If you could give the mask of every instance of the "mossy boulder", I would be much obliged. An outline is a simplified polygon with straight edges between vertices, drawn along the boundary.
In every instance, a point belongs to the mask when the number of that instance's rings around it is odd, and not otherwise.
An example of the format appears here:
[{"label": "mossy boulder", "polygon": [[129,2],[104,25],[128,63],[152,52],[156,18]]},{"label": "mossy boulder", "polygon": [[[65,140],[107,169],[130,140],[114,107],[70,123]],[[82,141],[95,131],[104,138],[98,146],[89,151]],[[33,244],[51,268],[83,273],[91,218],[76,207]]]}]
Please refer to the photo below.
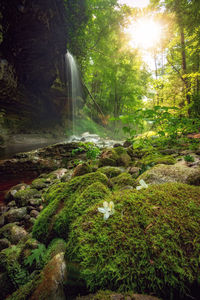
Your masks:
[{"label": "mossy boulder", "polygon": [[[33,236],[40,241],[46,243],[55,237],[60,237],[66,239],[68,235],[68,229],[70,221],[77,216],[75,214],[73,217],[73,206],[76,202],[80,203],[78,207],[84,208],[84,204],[86,207],[94,203],[91,199],[95,202],[96,196],[98,202],[100,194],[105,196],[107,190],[103,184],[107,184],[108,180],[106,176],[100,172],[96,172],[73,178],[67,183],[61,183],[57,185],[52,186],[49,190],[49,195],[46,195],[46,197],[50,203],[40,214],[35,223],[33,227]],[[81,194],[89,187],[94,183],[98,183],[101,191],[98,194],[96,184],[93,193],[90,189],[90,198],[86,197],[81,197]],[[77,200],[80,196],[82,201]]]},{"label": "mossy boulder", "polygon": [[28,237],[25,229],[19,226],[15,223],[10,223],[4,226],[0,229],[0,238],[5,238],[9,240],[12,244],[16,244],[23,239],[26,239]]},{"label": "mossy boulder", "polygon": [[98,171],[104,174],[109,178],[112,178],[119,175],[123,172],[124,172],[125,169],[121,167],[116,167],[108,166],[104,166],[106,167],[102,167],[98,169]]},{"label": "mossy boulder", "polygon": [[54,238],[56,239],[53,239],[49,245],[46,253],[45,256],[44,260],[45,262],[46,263],[51,260],[54,256],[62,252],[65,252],[66,250],[66,242],[62,239],[58,238]]},{"label": "mossy boulder", "polygon": [[179,183],[168,183],[160,185],[155,185],[140,191],[133,190],[115,192],[111,198],[115,205],[115,213],[105,221],[97,208],[102,206],[102,201],[91,207],[72,224],[66,252],[66,260],[80,264],[80,275],[92,292],[101,289],[110,289],[114,291],[131,291],[152,294],[169,299],[173,294],[175,299],[179,299],[179,294],[184,295],[188,293],[192,295],[192,286],[198,282],[200,277],[199,261],[200,241],[200,187],[191,186]]},{"label": "mossy boulder", "polygon": [[18,207],[20,207],[28,205],[30,199],[36,198],[40,198],[41,196],[41,192],[40,192],[36,189],[30,188],[30,187],[23,190],[20,190],[14,194],[14,199]]},{"label": "mossy boulder", "polygon": [[132,186],[132,187],[136,185],[135,181],[129,173],[124,172],[117,176],[111,179],[111,184],[116,188],[121,188],[127,186]]},{"label": "mossy boulder", "polygon": [[5,249],[0,252],[0,272],[4,272],[7,276],[12,286],[12,288],[10,292],[16,290],[21,285],[25,284],[28,280],[28,273],[25,268],[23,268],[20,262],[20,257],[22,249],[21,246],[12,246],[6,249]]},{"label": "mossy boulder", "polygon": [[66,263],[64,259],[64,252],[61,252],[54,256],[47,264],[42,271],[40,276],[41,278],[36,287],[34,291],[29,299],[32,300],[36,300],[41,299],[39,300],[54,299],[65,300],[66,298],[64,293],[63,284],[65,281],[67,277]]},{"label": "mossy boulder", "polygon": [[141,159],[139,163],[143,165],[154,165],[161,164],[172,165],[176,163],[176,159],[171,155],[164,155],[156,153],[152,153],[154,154],[149,154],[145,156]]},{"label": "mossy boulder", "polygon": [[85,174],[93,172],[92,171],[92,170],[91,166],[87,163],[84,163],[77,165],[74,169],[72,176],[72,177],[81,176]]},{"label": "mossy boulder", "polygon": [[146,183],[151,184],[161,184],[167,182],[179,182],[188,184],[193,185],[200,185],[200,169],[199,167],[195,168],[194,167],[192,168],[185,165],[178,164],[174,165],[169,165],[159,164],[146,171],[139,177],[138,178],[138,183],[142,178]]},{"label": "mossy boulder", "polygon": [[125,148],[121,147],[117,147],[115,148],[110,148],[103,150],[99,160],[99,167],[108,166],[123,166],[127,167],[130,164],[131,160],[131,159]]}]

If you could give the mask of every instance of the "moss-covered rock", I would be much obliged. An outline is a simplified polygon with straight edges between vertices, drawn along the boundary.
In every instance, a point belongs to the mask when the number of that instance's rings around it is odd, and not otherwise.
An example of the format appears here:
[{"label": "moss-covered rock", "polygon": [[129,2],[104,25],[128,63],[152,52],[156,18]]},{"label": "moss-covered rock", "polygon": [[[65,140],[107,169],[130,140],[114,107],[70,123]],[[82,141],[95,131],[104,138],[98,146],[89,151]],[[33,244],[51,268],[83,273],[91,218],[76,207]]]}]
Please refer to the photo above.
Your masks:
[{"label": "moss-covered rock", "polygon": [[45,188],[49,185],[50,182],[45,178],[38,178],[34,180],[31,185],[32,185],[32,188],[39,190],[41,190]]},{"label": "moss-covered rock", "polygon": [[157,295],[169,299],[170,294],[178,295],[182,293],[184,295],[188,293],[192,296],[192,284],[199,282],[200,274],[199,265],[200,237],[200,187],[191,186],[178,183],[167,183],[167,184],[151,186],[147,189],[139,191],[126,191],[116,192],[110,199],[115,203],[115,213],[105,221],[97,209],[103,203],[101,202],[88,209],[82,216],[76,219],[71,228],[66,254],[67,260],[79,262],[81,278],[85,280],[91,291],[108,288],[114,291],[132,291]]},{"label": "moss-covered rock", "polygon": [[169,155],[164,155],[156,153],[152,153],[154,154],[149,154],[145,156],[141,159],[139,163],[143,165],[154,165],[161,164],[172,165],[176,163],[176,159],[173,156]]},{"label": "moss-covered rock", "polygon": [[81,176],[85,174],[93,172],[92,171],[92,170],[91,166],[87,163],[84,163],[77,165],[74,170],[72,176],[72,177]]},{"label": "moss-covered rock", "polygon": [[64,293],[63,284],[65,281],[67,276],[66,265],[64,258],[64,252],[61,252],[54,256],[48,263],[44,268],[41,274],[41,279],[36,287],[34,291],[29,299],[32,300],[37,300],[56,299],[65,300],[66,298]]},{"label": "moss-covered rock", "polygon": [[37,189],[27,188],[23,190],[19,190],[16,194],[15,192],[14,199],[18,207],[20,207],[28,205],[29,200],[33,198],[40,198],[41,196],[41,194]]},{"label": "moss-covered rock", "polygon": [[117,147],[115,148],[109,148],[104,150],[101,155],[99,161],[99,167],[108,166],[123,166],[127,167],[131,161],[131,159],[125,148],[121,147]]},{"label": "moss-covered rock", "polygon": [[121,188],[127,186],[134,186],[136,185],[135,181],[129,173],[125,173],[125,172],[121,174],[116,177],[112,178],[111,180],[111,184],[116,188]]},{"label": "moss-covered rock", "polygon": [[119,175],[123,172],[125,171],[125,169],[121,167],[116,167],[108,166],[104,166],[106,167],[102,167],[98,169],[98,171],[104,174],[109,178],[112,178]]},{"label": "moss-covered rock", "polygon": [[169,165],[159,164],[146,171],[139,177],[138,176],[138,181],[142,179],[147,183],[150,184],[161,184],[167,182],[179,182],[194,185],[200,185],[200,168],[191,168],[185,165]]},{"label": "moss-covered rock", "polygon": [[20,263],[20,257],[22,249],[21,246],[12,246],[6,249],[5,249],[0,252],[0,271],[5,273],[8,277],[12,284],[13,288],[13,290],[19,288],[19,286],[25,284],[28,280],[28,274],[25,268],[22,267]]},{"label": "moss-covered rock", "polygon": [[44,260],[45,262],[46,263],[51,260],[54,256],[62,252],[65,252],[66,250],[66,242],[62,239],[58,238],[54,238],[56,239],[53,239],[49,245],[46,253],[45,256]]},{"label": "moss-covered rock", "polygon": [[[103,184],[107,184],[108,180],[106,176],[99,172],[94,172],[96,173],[91,173],[81,176],[76,177],[66,183],[61,183],[57,185],[52,186],[47,193],[45,197],[47,198],[50,203],[40,214],[35,223],[33,227],[33,236],[40,241],[46,243],[50,240],[55,237],[60,237],[66,239],[68,234],[68,227],[73,214],[71,211],[74,204],[84,190],[92,184],[98,182]],[[89,201],[87,205],[90,205]],[[83,199],[86,201],[88,199]]]},{"label": "moss-covered rock", "polygon": [[27,233],[25,229],[19,226],[15,223],[11,223],[4,226],[0,229],[0,238],[5,238],[9,240],[12,244],[17,244],[18,242],[22,240],[26,240],[27,237],[28,239]]}]

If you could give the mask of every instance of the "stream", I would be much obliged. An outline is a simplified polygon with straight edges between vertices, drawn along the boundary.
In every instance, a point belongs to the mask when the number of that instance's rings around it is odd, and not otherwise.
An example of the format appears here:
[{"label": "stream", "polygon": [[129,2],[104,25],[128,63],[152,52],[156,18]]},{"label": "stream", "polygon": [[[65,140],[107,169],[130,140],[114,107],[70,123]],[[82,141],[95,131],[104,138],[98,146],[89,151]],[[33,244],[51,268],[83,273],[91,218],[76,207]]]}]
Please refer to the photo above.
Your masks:
[{"label": "stream", "polygon": [[[91,134],[88,132],[86,132],[81,135],[73,135],[68,138],[61,141],[55,140],[38,142],[38,140],[31,138],[27,139],[23,138],[16,143],[11,144],[6,148],[0,152],[0,162],[4,160],[13,158],[17,154],[23,152],[23,153],[53,145],[56,143],[86,142],[91,142],[100,148],[108,147],[112,147],[116,144],[121,145],[124,143],[121,141],[112,140],[108,138],[102,138],[95,134]],[[4,204],[3,203],[4,197],[6,192],[12,187],[20,183],[25,183],[30,184],[34,179],[38,177],[38,175],[32,172],[25,171],[17,175],[17,178],[11,175],[9,176],[1,176],[0,183],[0,205]]]}]

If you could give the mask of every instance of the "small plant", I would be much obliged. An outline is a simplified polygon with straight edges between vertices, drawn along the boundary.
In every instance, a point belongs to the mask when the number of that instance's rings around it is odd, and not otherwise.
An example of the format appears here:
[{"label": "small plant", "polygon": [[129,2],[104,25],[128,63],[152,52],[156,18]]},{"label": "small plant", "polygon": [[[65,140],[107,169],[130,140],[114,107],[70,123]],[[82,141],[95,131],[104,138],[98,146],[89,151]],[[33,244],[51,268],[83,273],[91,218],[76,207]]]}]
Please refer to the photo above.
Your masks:
[{"label": "small plant", "polygon": [[29,265],[31,267],[33,264],[35,260],[36,265],[39,266],[44,263],[44,257],[46,252],[46,248],[44,244],[39,244],[37,249],[35,249],[31,251],[31,255],[30,255],[26,258],[24,262],[26,264],[24,265]]},{"label": "small plant", "polygon": [[84,151],[84,148],[83,147],[79,147],[77,148],[72,150],[71,153],[72,156],[76,156],[75,155]]},{"label": "small plant", "polygon": [[95,160],[97,158],[101,151],[100,150],[98,147],[91,145],[88,149],[86,153],[87,159]]},{"label": "small plant", "polygon": [[188,154],[189,155],[184,156],[184,160],[187,162],[194,162],[195,161],[194,157]]}]

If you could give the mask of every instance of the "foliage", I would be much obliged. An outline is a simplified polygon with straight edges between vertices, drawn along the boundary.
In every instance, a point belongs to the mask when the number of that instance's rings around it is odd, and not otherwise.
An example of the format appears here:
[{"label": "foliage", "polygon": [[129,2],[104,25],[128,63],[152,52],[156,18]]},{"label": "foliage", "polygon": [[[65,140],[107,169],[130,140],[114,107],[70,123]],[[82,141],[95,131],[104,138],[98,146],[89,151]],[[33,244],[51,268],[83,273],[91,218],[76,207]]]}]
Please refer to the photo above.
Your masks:
[{"label": "foliage", "polygon": [[184,156],[184,160],[187,162],[194,162],[194,157],[188,154],[189,155]]},{"label": "foliage", "polygon": [[[121,116],[120,120],[127,125],[123,127],[124,132],[129,134],[130,138],[133,138],[138,132],[142,132],[144,128],[144,124],[146,121],[149,125],[150,129],[152,129],[161,137],[166,137],[170,139],[175,141],[179,136],[184,136],[189,133],[194,132],[198,132],[200,125],[200,120],[196,118],[188,118],[180,115],[177,108],[175,107],[154,106],[152,109],[140,109],[136,110],[134,114],[130,115]],[[141,141],[134,141],[134,148],[140,147]],[[143,144],[145,141],[145,139],[142,139]]]},{"label": "foliage", "polygon": [[155,185],[139,191],[120,191],[114,194],[109,200],[115,202],[115,214],[105,222],[96,209],[103,203],[101,202],[91,207],[79,218],[73,223],[70,234],[66,254],[67,260],[79,262],[81,276],[86,282],[91,291],[108,288],[114,291],[134,291],[140,293],[152,293],[161,297],[177,299],[181,295],[192,294],[190,287],[199,279],[199,241],[200,215],[199,204],[200,188],[178,183],[169,183],[161,185]]},{"label": "foliage", "polygon": [[40,266],[43,265],[44,261],[44,257],[46,252],[46,248],[44,244],[40,244],[39,243],[38,248],[32,250],[30,255],[25,259],[24,263],[25,265],[29,265],[31,267],[35,262],[36,266]]}]

